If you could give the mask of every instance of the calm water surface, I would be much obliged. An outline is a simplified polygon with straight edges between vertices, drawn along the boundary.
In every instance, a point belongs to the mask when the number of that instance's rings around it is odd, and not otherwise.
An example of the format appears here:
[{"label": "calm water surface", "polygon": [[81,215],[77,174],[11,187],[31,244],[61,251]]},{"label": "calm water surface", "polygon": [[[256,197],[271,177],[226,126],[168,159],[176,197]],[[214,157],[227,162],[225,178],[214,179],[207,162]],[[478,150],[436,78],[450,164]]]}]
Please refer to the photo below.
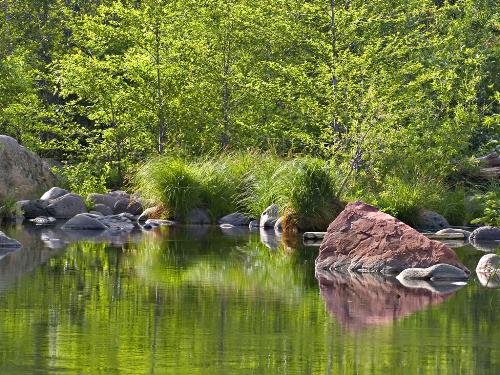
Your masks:
[{"label": "calm water surface", "polygon": [[[0,228],[23,243],[23,249],[0,256],[0,374],[9,374],[349,374],[498,374],[500,370],[500,289],[482,287],[475,274],[465,287],[423,285],[419,288],[406,288],[395,280],[374,276],[320,275],[316,280],[313,266],[317,248],[300,246],[292,239],[282,241],[270,235],[262,237],[247,231],[223,233],[217,228],[169,228],[112,239],[96,233],[65,233],[59,230],[26,226]],[[472,270],[483,252],[467,247],[456,249],[462,261]],[[42,241],[42,237],[58,240]]]}]

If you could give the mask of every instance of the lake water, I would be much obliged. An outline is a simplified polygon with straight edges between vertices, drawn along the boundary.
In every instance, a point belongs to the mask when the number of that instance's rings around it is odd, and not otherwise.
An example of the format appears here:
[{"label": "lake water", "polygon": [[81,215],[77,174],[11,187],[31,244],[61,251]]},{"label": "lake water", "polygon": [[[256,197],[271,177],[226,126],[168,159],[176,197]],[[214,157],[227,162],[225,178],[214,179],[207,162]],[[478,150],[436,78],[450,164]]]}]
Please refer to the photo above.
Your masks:
[{"label": "lake water", "polygon": [[[0,374],[352,374],[500,374],[500,289],[483,287],[474,273],[466,286],[405,288],[395,280],[374,276],[322,275],[320,285],[314,274],[315,247],[303,247],[298,240],[262,236],[245,230],[223,234],[219,228],[163,228],[145,233],[137,232],[125,237],[110,238],[94,233],[92,238],[77,233],[65,234],[59,230],[26,226],[0,229],[23,243],[23,249],[3,255],[0,261]],[[462,261],[472,270],[483,253],[470,247],[456,249]],[[63,241],[41,241],[42,237],[58,238]]]}]

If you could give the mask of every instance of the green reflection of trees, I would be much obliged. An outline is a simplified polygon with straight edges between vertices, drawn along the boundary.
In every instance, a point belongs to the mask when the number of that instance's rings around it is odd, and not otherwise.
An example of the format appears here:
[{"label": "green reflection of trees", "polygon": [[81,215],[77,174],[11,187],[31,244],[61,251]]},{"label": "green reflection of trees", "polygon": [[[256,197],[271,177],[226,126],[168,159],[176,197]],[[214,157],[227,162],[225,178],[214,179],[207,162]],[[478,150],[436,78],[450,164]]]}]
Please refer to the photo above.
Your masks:
[{"label": "green reflection of trees", "polygon": [[280,248],[270,251],[254,236],[226,237],[209,234],[201,239],[190,233],[176,233],[166,229],[161,236],[147,235],[138,243],[117,247],[87,243],[72,244],[65,252],[21,277],[17,283],[0,294],[0,373],[52,373],[57,370],[69,373],[127,373],[134,374],[171,372],[176,374],[291,373],[355,373],[400,374],[402,369],[409,374],[435,373],[485,373],[500,366],[498,291],[486,290],[473,281],[446,302],[418,312],[389,325],[368,328],[359,332],[345,332],[326,311],[313,278],[314,250]]}]

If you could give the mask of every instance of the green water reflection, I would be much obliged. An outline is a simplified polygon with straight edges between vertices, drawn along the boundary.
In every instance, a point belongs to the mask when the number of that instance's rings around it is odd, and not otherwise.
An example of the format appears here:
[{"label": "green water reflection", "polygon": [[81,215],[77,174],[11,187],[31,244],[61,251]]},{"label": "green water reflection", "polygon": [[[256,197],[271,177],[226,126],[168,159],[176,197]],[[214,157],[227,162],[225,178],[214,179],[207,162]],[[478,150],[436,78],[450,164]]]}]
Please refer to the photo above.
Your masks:
[{"label": "green water reflection", "polygon": [[[474,276],[468,285],[453,293],[438,294],[422,289],[412,290],[388,280],[374,278],[334,279],[318,285],[313,264],[317,249],[283,244],[273,250],[262,244],[258,234],[238,233],[229,237],[213,227],[205,233],[191,228],[167,229],[138,235],[115,243],[80,241],[59,249],[50,249],[40,240],[42,229],[10,229],[5,231],[24,242],[22,250],[5,255],[0,261],[0,374],[36,373],[102,374],[264,374],[428,374],[478,374],[497,373],[500,365],[500,290],[483,288]],[[482,253],[464,247],[457,252],[471,270]]]}]

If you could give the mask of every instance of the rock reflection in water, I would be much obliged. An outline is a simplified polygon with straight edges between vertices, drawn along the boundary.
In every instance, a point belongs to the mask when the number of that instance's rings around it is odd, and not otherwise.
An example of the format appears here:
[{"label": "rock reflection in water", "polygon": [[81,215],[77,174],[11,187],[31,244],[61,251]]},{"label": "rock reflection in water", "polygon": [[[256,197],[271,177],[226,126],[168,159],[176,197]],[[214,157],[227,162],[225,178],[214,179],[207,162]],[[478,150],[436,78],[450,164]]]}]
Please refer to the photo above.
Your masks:
[{"label": "rock reflection in water", "polygon": [[463,285],[452,284],[442,285],[422,281],[409,287],[403,286],[395,277],[385,276],[381,274],[366,274],[334,272],[317,272],[316,276],[319,282],[320,292],[323,300],[329,313],[336,318],[343,328],[354,331],[362,329],[372,325],[382,325],[391,323],[434,304],[441,304]]}]

